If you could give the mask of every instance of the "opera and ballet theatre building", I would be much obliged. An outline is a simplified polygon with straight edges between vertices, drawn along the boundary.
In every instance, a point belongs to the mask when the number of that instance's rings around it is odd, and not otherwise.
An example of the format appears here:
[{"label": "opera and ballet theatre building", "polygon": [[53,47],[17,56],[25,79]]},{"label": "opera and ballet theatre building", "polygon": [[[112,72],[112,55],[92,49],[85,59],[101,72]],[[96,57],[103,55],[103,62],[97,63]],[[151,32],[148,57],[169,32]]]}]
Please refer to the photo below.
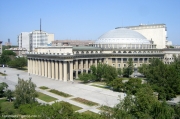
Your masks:
[{"label": "opera and ballet theatre building", "polygon": [[173,47],[171,42],[167,40],[167,32],[165,24],[153,24],[151,25],[144,25],[125,27],[119,27],[109,31],[100,36],[94,43],[87,46],[69,46],[61,45],[63,46],[58,46],[38,47],[34,52],[30,52],[27,54],[28,62],[28,73],[42,76],[57,80],[68,81],[68,80],[73,81],[73,79],[78,78],[78,74],[85,72],[88,73],[90,72],[90,66],[93,65],[97,66],[98,63],[105,63],[112,66],[116,68],[121,68],[127,67],[128,58],[132,58],[135,69],[143,64],[149,64],[150,59],[157,58],[161,59],[164,63],[169,64],[174,61],[173,56],[174,55],[178,56],[180,53],[180,49]]}]

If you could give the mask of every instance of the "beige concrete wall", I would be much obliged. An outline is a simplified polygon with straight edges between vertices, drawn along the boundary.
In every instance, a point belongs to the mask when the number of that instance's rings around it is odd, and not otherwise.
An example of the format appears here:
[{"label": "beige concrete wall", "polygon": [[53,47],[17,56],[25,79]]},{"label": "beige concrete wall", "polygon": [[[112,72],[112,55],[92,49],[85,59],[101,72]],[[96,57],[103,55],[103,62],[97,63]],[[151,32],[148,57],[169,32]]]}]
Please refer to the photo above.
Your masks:
[{"label": "beige concrete wall", "polygon": [[37,50],[34,50],[38,53],[56,53],[54,54],[60,53],[58,54],[63,53],[70,53],[71,55],[72,51],[72,46],[52,46],[50,47],[39,47],[35,49]]},{"label": "beige concrete wall", "polygon": [[54,42],[54,34],[48,34],[48,44],[52,43],[53,40]]},{"label": "beige concrete wall", "polygon": [[161,49],[166,47],[166,42],[167,32],[165,26],[166,25],[151,25],[153,26],[149,25],[144,25],[140,26],[129,28],[140,33],[144,36],[149,40],[150,40],[152,39],[157,46],[155,47]]}]

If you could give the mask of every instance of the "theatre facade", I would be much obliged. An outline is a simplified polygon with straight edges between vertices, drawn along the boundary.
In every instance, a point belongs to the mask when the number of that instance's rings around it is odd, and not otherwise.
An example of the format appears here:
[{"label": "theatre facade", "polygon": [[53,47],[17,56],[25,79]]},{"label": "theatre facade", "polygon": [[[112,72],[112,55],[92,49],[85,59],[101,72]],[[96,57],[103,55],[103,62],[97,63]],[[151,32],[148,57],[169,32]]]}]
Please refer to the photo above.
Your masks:
[{"label": "theatre facade", "polygon": [[149,64],[150,59],[154,58],[158,58],[165,63],[170,64],[173,60],[173,55],[179,56],[180,52],[180,49],[175,49],[157,48],[152,39],[148,39],[144,36],[136,31],[132,30],[128,28],[120,28],[109,31],[101,36],[90,46],[80,46],[76,47],[72,46],[58,46],[38,47],[34,52],[30,52],[27,54],[28,62],[28,73],[37,75],[49,78],[56,80],[65,81],[72,81],[77,78],[79,74],[84,72],[89,74],[90,70],[90,66],[93,65],[97,66],[98,63],[104,63],[112,66],[116,68],[121,68],[127,67],[127,62],[129,58],[132,58],[134,67],[136,68],[140,66],[145,63],[145,64]]}]

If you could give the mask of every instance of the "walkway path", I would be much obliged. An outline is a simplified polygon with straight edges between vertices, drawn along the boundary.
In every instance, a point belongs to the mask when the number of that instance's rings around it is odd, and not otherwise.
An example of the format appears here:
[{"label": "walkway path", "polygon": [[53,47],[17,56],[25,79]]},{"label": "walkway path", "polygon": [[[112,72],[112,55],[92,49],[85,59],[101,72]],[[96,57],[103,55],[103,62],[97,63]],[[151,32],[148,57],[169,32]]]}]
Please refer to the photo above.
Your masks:
[{"label": "walkway path", "polygon": [[[79,83],[78,81],[74,81],[74,83],[73,83],[69,81],[67,82],[59,81],[52,79],[35,75],[30,75],[26,72],[24,71],[18,70],[11,68],[4,68],[0,67],[0,72],[4,72],[5,69],[7,75],[5,80],[4,77],[5,76],[0,76],[0,82],[6,82],[9,86],[9,88],[13,90],[15,89],[15,85],[17,84],[18,80],[17,74],[19,74],[19,77],[25,79],[23,80],[28,80],[30,76],[32,78],[31,80],[38,86],[36,87],[45,86],[51,89],[55,89],[69,94],[73,96],[74,97],[78,97],[86,99],[97,103],[101,105],[105,105],[111,107],[112,107],[119,103],[119,95],[122,99],[124,98],[124,94],[123,93],[115,92],[105,89],[92,86]],[[40,90],[42,89],[37,88],[37,90],[58,99],[58,101],[65,101],[83,108],[84,109],[78,111],[81,112],[88,110],[98,113],[100,111],[97,109],[97,106],[88,106],[77,102],[72,100],[69,98],[65,98],[49,92],[45,90]],[[40,101],[43,103],[46,103],[42,101]],[[50,102],[50,104],[52,103],[54,102]]]}]

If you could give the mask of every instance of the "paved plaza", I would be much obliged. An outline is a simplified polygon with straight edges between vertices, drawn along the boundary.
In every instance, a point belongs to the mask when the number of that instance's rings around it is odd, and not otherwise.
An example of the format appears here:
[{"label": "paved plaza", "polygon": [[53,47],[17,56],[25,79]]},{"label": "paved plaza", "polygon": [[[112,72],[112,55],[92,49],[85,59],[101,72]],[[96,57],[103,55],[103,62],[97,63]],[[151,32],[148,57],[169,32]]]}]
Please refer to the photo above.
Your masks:
[{"label": "paved plaza", "polygon": [[[30,76],[33,79],[31,79],[37,86],[37,90],[58,99],[58,101],[66,101],[70,103],[78,106],[84,109],[78,111],[81,112],[88,110],[98,113],[99,111],[97,108],[97,106],[92,106],[92,107],[79,103],[75,101],[71,100],[71,98],[78,97],[80,97],[97,103],[101,105],[104,105],[112,107],[117,104],[119,103],[119,99],[121,98],[122,100],[124,97],[124,93],[115,92],[110,90],[96,87],[84,84],[82,84],[75,80],[74,82],[69,81],[67,82],[51,79],[48,78],[35,75],[30,75],[25,71],[18,70],[13,68],[2,68],[1,66],[0,70],[3,74],[5,69],[6,71],[7,76],[6,77],[2,76],[0,76],[0,82],[5,82],[9,85],[9,89],[15,90],[15,85],[16,85],[18,81],[18,75],[16,74],[19,74],[19,77],[25,79],[23,80],[28,80]],[[49,92],[48,91],[39,89],[40,86],[45,86],[51,89],[55,89],[69,94],[73,96],[74,97],[66,98],[65,98]],[[38,100],[39,101],[43,103],[45,103],[44,101]],[[54,102],[50,102],[49,104],[53,103]]]}]

